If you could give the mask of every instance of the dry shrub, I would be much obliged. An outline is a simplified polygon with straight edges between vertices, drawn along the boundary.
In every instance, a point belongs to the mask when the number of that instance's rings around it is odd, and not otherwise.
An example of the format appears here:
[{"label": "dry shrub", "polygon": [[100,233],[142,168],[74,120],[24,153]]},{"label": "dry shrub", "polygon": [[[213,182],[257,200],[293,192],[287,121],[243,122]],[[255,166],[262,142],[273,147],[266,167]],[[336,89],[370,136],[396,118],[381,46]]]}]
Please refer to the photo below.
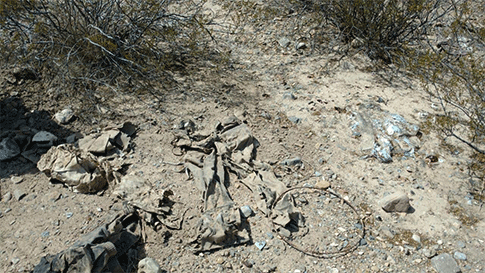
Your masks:
[{"label": "dry shrub", "polygon": [[0,0],[0,26],[3,39],[2,56],[7,63],[28,66],[40,72],[46,81],[50,81],[54,85],[68,85],[73,89],[78,89],[83,92],[93,90],[102,85],[118,91],[125,87],[142,86],[151,82],[162,80],[168,76],[166,72],[176,66],[183,66],[187,60],[198,57],[208,52],[204,44],[211,41],[205,26],[206,20],[201,11],[204,2],[160,0],[6,0]]}]

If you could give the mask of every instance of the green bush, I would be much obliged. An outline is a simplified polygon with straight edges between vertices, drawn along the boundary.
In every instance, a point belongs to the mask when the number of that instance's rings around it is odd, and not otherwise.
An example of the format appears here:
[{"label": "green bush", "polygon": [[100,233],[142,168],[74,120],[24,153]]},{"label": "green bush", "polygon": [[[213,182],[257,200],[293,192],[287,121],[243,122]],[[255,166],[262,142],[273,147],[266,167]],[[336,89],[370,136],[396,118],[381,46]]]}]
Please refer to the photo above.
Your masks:
[{"label": "green bush", "polygon": [[205,38],[207,31],[204,26],[205,22],[201,12],[203,2],[198,3],[190,1],[142,0],[0,0],[0,26],[4,40],[2,54],[7,63],[11,63],[30,66],[58,84],[68,84],[93,88],[102,84],[116,89],[121,85],[130,85],[135,81],[145,83],[165,77],[165,72],[174,65],[183,62],[185,58],[196,57],[205,49],[203,43],[209,40]]}]

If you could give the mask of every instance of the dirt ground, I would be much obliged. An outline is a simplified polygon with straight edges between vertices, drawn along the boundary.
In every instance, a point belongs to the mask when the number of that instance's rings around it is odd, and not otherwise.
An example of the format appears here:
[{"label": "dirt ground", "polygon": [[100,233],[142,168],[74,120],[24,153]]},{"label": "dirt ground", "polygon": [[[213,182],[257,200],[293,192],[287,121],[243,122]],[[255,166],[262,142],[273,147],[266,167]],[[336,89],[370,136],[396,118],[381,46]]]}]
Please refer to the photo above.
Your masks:
[{"label": "dirt ground", "polygon": [[[124,163],[129,164],[128,173],[144,178],[157,188],[173,190],[176,214],[186,211],[181,230],[146,228],[146,240],[140,247],[140,255],[154,258],[166,272],[434,272],[431,258],[437,254],[448,253],[453,256],[462,272],[485,272],[485,221],[485,212],[470,193],[470,183],[466,167],[468,156],[466,148],[456,143],[458,148],[450,151],[435,134],[420,130],[418,147],[412,156],[393,154],[392,162],[384,163],[363,148],[365,138],[354,135],[353,126],[358,112],[376,115],[399,114],[409,124],[421,125],[426,114],[440,111],[416,82],[402,80],[385,81],[380,75],[365,71],[370,62],[365,56],[338,57],[317,54],[309,47],[296,48],[297,41],[289,37],[290,44],[283,48],[278,41],[283,37],[276,24],[261,31],[248,32],[248,41],[240,41],[224,35],[221,46],[231,49],[232,64],[226,69],[217,72],[208,64],[193,75],[177,75],[178,88],[167,91],[163,98],[125,96],[117,98],[120,103],[106,114],[106,119],[78,117],[67,125],[57,125],[52,116],[66,107],[69,102],[35,94],[31,91],[42,83],[29,81],[19,85],[9,85],[5,79],[9,71],[3,73],[1,97],[1,132],[20,132],[24,127],[51,132],[62,140],[74,133],[85,135],[114,123],[132,122],[140,129],[132,140],[133,148],[125,157]],[[275,167],[278,176],[288,187],[311,186],[326,180],[333,190],[351,203],[365,219],[365,239],[358,242],[357,249],[342,257],[324,259],[305,254],[287,245],[272,228],[270,220],[256,208],[253,193],[233,174],[227,187],[236,207],[250,205],[255,214],[247,219],[250,227],[250,242],[209,252],[194,253],[188,244],[203,207],[202,194],[191,179],[172,164],[183,160],[173,152],[174,129],[183,121],[192,120],[198,130],[212,130],[216,124],[232,114],[247,124],[260,145],[257,150],[257,159],[278,166],[284,160],[299,157],[304,167]],[[0,163],[0,268],[4,272],[29,272],[46,254],[54,254],[67,248],[81,236],[100,225],[104,216],[121,204],[109,188],[101,194],[74,193],[62,184],[54,184],[27,159],[19,156]],[[339,233],[339,228],[348,222],[349,212],[343,202],[321,208],[303,211],[308,229],[299,243],[322,241]],[[379,204],[379,200],[393,192],[404,192],[409,196],[412,209],[407,213],[386,213]],[[76,116],[84,105],[71,105]],[[26,194],[19,200],[14,196],[17,190]],[[211,8],[217,12],[221,7],[213,3]],[[4,197],[7,193],[14,195],[9,201]],[[319,220],[328,224],[317,226]]]}]

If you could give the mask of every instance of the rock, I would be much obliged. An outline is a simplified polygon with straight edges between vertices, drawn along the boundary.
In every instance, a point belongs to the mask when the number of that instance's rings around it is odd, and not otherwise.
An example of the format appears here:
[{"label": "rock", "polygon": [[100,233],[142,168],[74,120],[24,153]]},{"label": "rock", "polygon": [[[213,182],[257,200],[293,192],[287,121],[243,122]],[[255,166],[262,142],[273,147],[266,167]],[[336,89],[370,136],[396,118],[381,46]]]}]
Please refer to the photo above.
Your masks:
[{"label": "rock", "polygon": [[279,39],[278,42],[281,47],[285,48],[289,46],[290,42],[290,40],[288,38],[284,37],[283,37]]},{"label": "rock", "polygon": [[286,159],[281,162],[280,165],[287,166],[295,166],[301,164],[302,162],[300,157],[296,157],[291,159]]},{"label": "rock", "polygon": [[447,253],[443,253],[431,259],[431,263],[433,267],[439,273],[460,273],[461,271],[453,257]]},{"label": "rock", "polygon": [[463,253],[456,251],[454,254],[454,258],[460,260],[466,261],[467,259],[466,255]]},{"label": "rock", "polygon": [[394,233],[389,227],[383,226],[379,229],[379,233],[383,235],[385,237],[389,239],[392,239],[394,237]]},{"label": "rock", "polygon": [[264,250],[262,249],[266,246],[266,242],[264,241],[257,241],[259,242],[255,242],[255,246],[260,250]]},{"label": "rock", "polygon": [[431,258],[435,256],[437,255],[435,254],[437,254],[435,250],[433,249],[424,248],[422,252],[424,256],[430,259]]},{"label": "rock", "polygon": [[23,178],[21,177],[16,176],[12,176],[11,179],[11,180],[14,184],[18,184],[22,182],[23,180]]},{"label": "rock", "polygon": [[157,262],[152,258],[147,257],[147,258],[142,259],[138,264],[138,269],[137,273],[162,273],[162,270]]},{"label": "rock", "polygon": [[8,192],[4,194],[2,198],[5,203],[11,200],[12,196],[13,195],[9,192]]},{"label": "rock", "polygon": [[297,100],[295,99],[297,99],[295,95],[294,94],[290,92],[287,92],[283,94],[283,99]]},{"label": "rock", "polygon": [[303,42],[301,42],[297,44],[296,47],[297,50],[304,49],[308,48],[307,47],[307,44]]},{"label": "rock", "polygon": [[410,208],[409,199],[406,193],[400,192],[396,192],[381,199],[379,203],[383,210],[387,212],[408,212],[409,208]]},{"label": "rock", "polygon": [[4,138],[0,143],[0,161],[2,161],[10,159],[15,157],[20,154],[20,149],[16,142],[13,139],[9,138]]},{"label": "rock", "polygon": [[460,241],[459,240],[456,244],[457,247],[460,248],[465,248],[466,246],[464,242]]},{"label": "rock", "polygon": [[294,123],[297,124],[301,123],[301,118],[293,116],[289,116],[291,117],[288,117],[288,121],[289,120]]},{"label": "rock", "polygon": [[62,111],[55,114],[54,117],[57,122],[61,124],[67,124],[72,119],[74,115],[73,111],[69,108],[67,108],[63,110]]},{"label": "rock", "polygon": [[41,131],[37,133],[36,133],[32,139],[32,142],[38,143],[39,147],[50,147],[54,145],[54,142],[56,142],[58,138],[56,136],[49,132],[45,131]]},{"label": "rock", "polygon": [[26,193],[19,189],[15,189],[13,194],[16,200],[19,201],[24,197],[26,196]]},{"label": "rock", "polygon": [[249,216],[253,215],[253,211],[250,206],[246,205],[240,208],[240,212],[243,217],[246,218],[251,217]]},{"label": "rock", "polygon": [[418,243],[421,243],[420,236],[416,234],[413,234],[412,237],[412,239]]},{"label": "rock", "polygon": [[331,186],[330,182],[327,181],[323,179],[320,179],[315,185],[316,188],[326,189],[330,187]]}]

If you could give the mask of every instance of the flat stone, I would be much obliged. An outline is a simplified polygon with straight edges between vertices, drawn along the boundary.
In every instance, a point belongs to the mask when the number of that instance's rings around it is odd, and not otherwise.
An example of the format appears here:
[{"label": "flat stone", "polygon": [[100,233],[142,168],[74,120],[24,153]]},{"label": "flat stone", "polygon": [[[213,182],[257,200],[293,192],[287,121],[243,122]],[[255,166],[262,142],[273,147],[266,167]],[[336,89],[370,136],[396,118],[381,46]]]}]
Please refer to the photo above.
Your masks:
[{"label": "flat stone", "polygon": [[288,38],[284,37],[283,37],[279,39],[278,42],[281,47],[285,48],[289,46],[290,42],[290,40]]},{"label": "flat stone", "polygon": [[412,237],[412,239],[418,243],[421,243],[421,240],[419,235],[415,234],[413,234]]},{"label": "flat stone", "polygon": [[454,258],[460,260],[466,261],[467,259],[466,255],[463,253],[456,251],[454,254]]},{"label": "flat stone", "polygon": [[16,176],[12,176],[11,179],[11,180],[14,184],[18,184],[22,182],[23,180],[23,178],[21,177]]},{"label": "flat stone", "polygon": [[401,192],[398,192],[391,194],[381,199],[379,203],[384,211],[389,212],[408,212],[409,208],[410,208],[409,199],[406,193]]},{"label": "flat stone", "polygon": [[296,116],[291,116],[287,118],[289,119],[289,120],[294,123],[297,124],[301,123],[301,118],[295,117]]},{"label": "flat stone", "polygon": [[447,253],[443,253],[431,259],[431,263],[434,269],[439,273],[460,273],[461,271],[453,257]]},{"label": "flat stone", "polygon": [[148,257],[143,259],[138,263],[138,269],[137,273],[162,273],[162,270],[160,266],[153,258]]},{"label": "flat stone", "polygon": [[302,163],[301,158],[299,157],[294,157],[296,158],[287,159],[283,160],[280,164],[280,165],[287,166],[294,166]]},{"label": "flat stone", "polygon": [[69,108],[67,108],[55,114],[54,117],[57,122],[61,124],[67,124],[72,119],[74,115],[73,111]]},{"label": "flat stone", "polygon": [[329,188],[331,186],[330,182],[323,179],[321,179],[317,182],[316,182],[315,186],[316,188],[325,189]]},{"label": "flat stone", "polygon": [[55,141],[57,141],[58,138],[53,134],[49,132],[45,131],[41,131],[37,133],[36,133],[32,139],[32,141],[36,143],[41,147],[48,147],[53,146]]},{"label": "flat stone", "polygon": [[11,159],[15,157],[21,153],[20,149],[16,142],[12,139],[10,138],[6,138],[0,141],[0,161]]},{"label": "flat stone", "polygon": [[26,193],[19,189],[15,189],[13,194],[16,200],[19,201],[24,197],[26,196]]},{"label": "flat stone", "polygon": [[243,217],[246,218],[251,217],[249,216],[253,215],[253,211],[250,206],[246,205],[240,208],[240,212]]},{"label": "flat stone", "polygon": [[257,241],[259,242],[255,242],[255,246],[260,250],[264,250],[262,249],[266,246],[266,242],[264,241]]},{"label": "flat stone", "polygon": [[8,192],[4,194],[2,198],[5,203],[11,200],[12,196],[13,195],[9,192]]},{"label": "flat stone", "polygon": [[295,99],[297,99],[295,95],[294,94],[290,92],[287,92],[283,94],[283,99],[297,100]]}]

